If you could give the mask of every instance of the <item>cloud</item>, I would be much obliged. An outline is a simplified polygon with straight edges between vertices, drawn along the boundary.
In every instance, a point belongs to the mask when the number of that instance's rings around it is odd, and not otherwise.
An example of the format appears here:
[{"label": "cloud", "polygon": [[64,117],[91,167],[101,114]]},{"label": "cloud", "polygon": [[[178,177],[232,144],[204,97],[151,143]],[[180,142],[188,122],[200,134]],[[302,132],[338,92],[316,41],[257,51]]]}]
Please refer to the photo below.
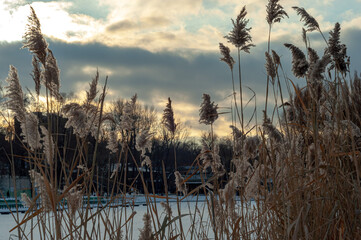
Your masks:
[{"label": "cloud", "polygon": [[162,0],[151,0],[145,1],[141,0],[123,1],[103,0],[101,3],[110,7],[111,11],[109,15],[109,19],[114,19],[126,17],[135,19],[144,17],[145,16],[162,16],[166,15],[168,17],[177,18],[183,16],[194,15],[198,14],[202,7],[202,1],[200,0],[169,1],[165,2]]},{"label": "cloud", "polygon": [[[97,68],[99,69],[102,81],[109,74],[109,90],[107,98],[110,101],[119,97],[128,99],[137,92],[142,103],[155,106],[160,113],[163,109],[168,97],[172,97],[176,116],[193,127],[195,133],[208,128],[198,124],[198,110],[203,93],[209,93],[214,101],[225,111],[230,106],[232,89],[231,74],[225,63],[219,61],[218,43],[222,42],[231,47],[232,54],[236,56],[236,51],[223,37],[231,28],[230,18],[235,18],[240,8],[239,1],[229,0],[218,4],[214,1],[207,2],[197,1],[169,1],[166,6],[161,0],[141,1],[105,1],[100,2],[94,1],[90,4],[103,7],[108,11],[100,17],[88,10],[75,10],[77,3],[69,1],[45,2],[34,2],[33,5],[42,24],[42,28],[61,68],[62,92],[80,92],[86,89]],[[265,1],[255,1],[247,0],[246,2],[252,29],[251,34],[257,46],[251,49],[251,54],[241,53],[241,58],[244,106],[253,95],[247,86],[257,93],[247,107],[245,115],[249,118],[253,113],[255,100],[257,100],[258,117],[260,122],[261,111],[264,107],[265,97],[266,72],[264,68],[264,53],[267,48],[268,27],[265,18]],[[26,1],[18,1],[0,8],[0,30],[5,33],[0,38],[10,42],[0,42],[0,56],[7,56],[0,58],[0,77],[3,81],[7,75],[9,63],[18,67],[22,84],[32,89],[33,84],[30,76],[31,68],[31,55],[25,50],[21,50],[21,37],[25,30],[26,17],[29,13],[29,7],[24,5]],[[294,78],[291,71],[291,52],[283,46],[284,42],[292,43],[304,50],[301,38],[301,29],[303,25],[291,7],[298,4],[297,0],[285,0],[281,2],[291,17],[273,26],[271,47],[280,55],[286,76],[301,86],[305,84],[304,80]],[[311,8],[304,7],[319,21],[326,39],[335,22],[340,20],[342,29],[342,42],[347,44],[352,63],[357,64],[361,62],[358,44],[361,40],[359,21],[359,17],[349,12],[328,18],[330,13],[322,10],[326,5],[321,1],[315,0],[315,5]],[[215,128],[221,136],[229,133],[230,114],[223,114],[217,122]],[[308,33],[313,47],[322,55],[325,44],[319,32]],[[269,100],[269,111],[272,112],[274,99],[272,88]],[[235,73],[236,89],[239,90],[237,68]],[[336,7],[336,1],[329,1],[327,7]],[[284,97],[287,98],[286,87],[282,78],[282,87],[285,91]],[[352,72],[361,66],[352,65]],[[311,1],[306,0],[304,4],[310,6]],[[358,12],[356,7],[352,12]]]},{"label": "cloud", "polygon": [[[20,0],[18,1],[7,1],[0,9],[0,31],[8,33],[0,36],[0,40],[12,41],[20,40],[25,28],[26,18],[29,13],[29,7],[25,4],[32,3],[42,24],[43,33],[49,37],[67,42],[77,42],[85,44],[93,42],[101,43],[110,46],[143,48],[152,52],[163,51],[210,51],[217,52],[218,42],[225,42],[224,37],[232,28],[230,18],[236,18],[242,6],[237,0],[207,1],[196,0],[174,1],[152,0],[147,1],[137,0],[130,1],[96,0],[64,0],[58,1],[40,0],[36,1]],[[325,34],[332,29],[335,22],[344,22],[345,27],[354,27],[359,20],[356,14],[351,13],[361,11],[359,4],[353,0],[348,4],[340,5],[337,1],[305,0],[300,7],[303,7],[318,20]],[[280,2],[291,17],[273,25],[272,30],[272,42],[290,37],[287,41],[297,43],[303,23],[299,21],[299,17],[291,7],[300,4],[295,0],[285,0]],[[266,2],[262,0],[246,0],[241,3],[247,6],[249,22],[249,27],[252,27],[251,33],[253,41],[256,45],[265,43],[268,38],[268,26],[265,20],[265,8]]]},{"label": "cloud", "polygon": [[[81,14],[73,14],[69,13],[69,9],[73,6],[73,3],[60,1],[62,2],[33,2],[32,6],[35,10],[38,17],[41,23],[41,28],[43,33],[50,38],[59,39],[70,42],[75,41],[87,41],[90,37],[95,35],[98,31],[104,28],[102,20],[95,19],[89,15]],[[17,2],[17,7],[10,9],[5,5],[0,5],[0,31],[7,34],[1,34],[0,40],[11,41],[17,41],[21,40],[26,28],[27,18],[30,14],[30,7],[23,1]]]},{"label": "cloud", "polygon": [[[152,52],[139,48],[129,48],[111,47],[96,43],[83,44],[49,40],[49,45],[58,61],[61,72],[61,91],[80,93],[86,90],[98,67],[101,77],[102,84],[106,75],[109,75],[107,101],[123,98],[129,99],[134,93],[138,93],[140,102],[147,105],[154,105],[160,114],[164,107],[168,97],[172,98],[176,117],[192,127],[192,134],[196,135],[209,128],[198,123],[198,111],[202,98],[202,93],[209,93],[212,99],[221,107],[220,111],[228,111],[231,103],[232,84],[230,71],[225,63],[219,61],[219,53],[185,52],[183,56],[170,51]],[[252,99],[245,110],[246,122],[251,116],[254,109],[255,100],[257,100],[258,123],[261,118],[265,100],[266,73],[264,67],[264,52],[267,48],[266,44],[260,44],[248,54],[241,54],[244,106],[252,98],[253,94],[247,87],[256,92],[256,99]],[[0,47],[0,55],[7,58],[0,58],[0,77],[3,81],[7,75],[9,63],[18,67],[21,83],[33,90],[33,83],[30,76],[31,70],[31,56],[27,50],[20,50],[21,43],[9,43],[1,42]],[[358,51],[358,44],[361,40],[360,30],[342,30],[342,42],[347,44],[349,53],[353,64],[361,63],[361,56]],[[280,56],[287,77],[301,86],[305,84],[304,80],[293,77],[290,64],[291,60],[291,53],[283,45],[283,41],[274,41],[271,46]],[[219,136],[230,134],[228,127],[231,123],[230,114],[223,114],[214,126]],[[269,112],[273,111],[274,100],[271,89],[269,101]],[[281,81],[285,99],[287,99],[287,90],[282,76]],[[321,56],[325,46],[320,46],[315,48]],[[239,90],[238,79],[235,71],[236,90]],[[352,71],[360,69],[360,65],[352,65]],[[318,39],[318,32],[311,36],[311,44],[314,38]],[[239,93],[235,96],[239,99]],[[233,56],[236,51],[232,50]]]},{"label": "cloud", "polygon": [[[102,81],[109,74],[109,85],[110,93],[107,97],[108,101],[118,98],[130,98],[134,93],[138,93],[140,101],[145,104],[155,106],[160,113],[163,109],[168,97],[172,98],[175,107],[176,117],[189,124],[195,129],[204,129],[208,128],[198,124],[198,109],[201,102],[203,93],[209,93],[214,101],[223,107],[229,107],[231,98],[225,99],[231,92],[231,83],[229,71],[224,63],[220,62],[218,54],[208,53],[202,53],[194,54],[192,58],[180,56],[171,52],[162,52],[154,53],[138,48],[128,48],[110,47],[95,43],[89,44],[73,44],[50,40],[49,45],[57,59],[61,72],[61,91],[78,93],[84,91],[88,88],[88,83],[94,75],[97,67],[100,72]],[[22,44],[18,43],[9,44],[4,42],[0,47],[0,54],[12,56],[7,59],[0,59],[0,77],[5,80],[9,64],[13,64],[19,69],[20,79],[23,85],[33,89],[33,83],[30,76],[31,68],[31,55],[25,50],[19,50]],[[251,71],[253,65],[263,66],[262,62],[248,55],[244,67]],[[259,88],[251,83],[257,80],[245,72],[244,77],[244,83],[254,88]],[[245,100],[249,97],[249,93],[245,91]],[[251,72],[257,72],[256,68]],[[262,86],[260,92],[264,92]]]},{"label": "cloud", "polygon": [[137,24],[135,22],[128,20],[122,20],[120,21],[119,21],[110,25],[106,28],[107,31],[112,32],[122,31],[126,30],[130,30],[136,28]]},{"label": "cloud", "polygon": [[106,27],[107,32],[114,33],[115,31],[115,33],[123,31],[127,31],[131,30],[136,31],[147,29],[149,29],[166,26],[170,24],[171,22],[170,20],[164,17],[144,17],[146,18],[139,19],[139,22],[127,19],[125,20],[121,20],[117,22],[113,23]]}]

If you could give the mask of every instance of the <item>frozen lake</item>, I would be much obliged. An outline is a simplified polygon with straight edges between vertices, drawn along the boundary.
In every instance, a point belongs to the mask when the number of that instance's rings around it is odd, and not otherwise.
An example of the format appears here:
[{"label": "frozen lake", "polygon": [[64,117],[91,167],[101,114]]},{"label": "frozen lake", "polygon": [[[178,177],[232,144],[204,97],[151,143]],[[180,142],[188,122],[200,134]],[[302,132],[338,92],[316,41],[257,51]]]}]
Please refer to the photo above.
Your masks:
[{"label": "frozen lake", "polygon": [[[201,197],[198,202],[193,201],[196,199],[187,199],[188,201],[181,202],[181,214],[189,214],[186,216],[182,217],[182,223],[184,232],[186,236],[190,237],[190,227],[195,220],[198,229],[203,224],[203,231],[210,239],[214,236],[209,224],[209,218],[206,200],[204,197]],[[143,216],[147,211],[147,206],[140,205],[132,207],[121,207],[108,209],[109,211],[109,219],[120,218],[120,214],[122,211],[122,222],[124,223],[126,218],[124,214],[126,210],[127,219],[135,210],[136,213],[129,224],[133,228],[128,230],[131,234],[126,238],[124,230],[123,233],[123,239],[134,239],[138,239],[140,230],[143,226]],[[11,214],[0,214],[0,240],[18,239],[17,234],[18,234],[17,229],[10,233],[8,231],[17,225]],[[158,200],[156,206],[160,221],[162,221],[166,215],[164,208],[163,208]],[[173,217],[178,215],[177,207],[177,203],[173,201],[169,203],[173,213]],[[33,239],[40,239],[38,229],[37,227],[33,233]],[[30,224],[29,222],[25,229],[25,233],[29,233]],[[19,213],[20,220],[24,218],[25,213]],[[104,231],[104,226],[100,225],[100,232]],[[202,212],[202,219],[199,217],[200,212]],[[194,214],[198,215],[194,220],[193,218]],[[178,221],[176,221],[177,228],[179,226]],[[31,239],[30,234],[27,238]],[[96,208],[91,211],[95,212]],[[154,233],[154,227],[152,224],[153,231]]]},{"label": "frozen lake", "polygon": [[[17,231],[15,230],[11,233],[8,231],[13,228],[16,224],[11,214],[2,214],[0,217],[0,240],[18,239],[17,235]],[[127,212],[128,218],[134,210],[136,213],[133,219],[133,235],[132,239],[138,239],[140,230],[143,226],[143,219],[142,221],[143,216],[147,211],[147,206],[138,206],[131,209],[131,207],[127,207],[128,214]],[[182,214],[189,214],[190,211],[194,211],[196,204],[195,202],[183,202],[181,204]],[[189,228],[191,222],[190,215],[182,218],[182,221],[184,230]],[[170,205],[172,209],[174,216],[177,212],[177,204],[173,201]],[[163,219],[165,215],[163,207],[159,204],[157,204],[158,211],[162,213],[160,218]],[[34,239],[39,239],[39,233],[37,227],[34,233]],[[198,203],[198,208],[202,208],[207,204],[203,203]],[[23,219],[25,213],[19,213],[20,219]],[[208,216],[208,211],[206,211],[204,216],[207,220]],[[112,210],[109,218],[113,217]],[[27,237],[31,240],[30,236]],[[120,207],[118,211],[121,211]],[[124,211],[124,208],[121,209]],[[112,209],[116,211],[118,210]]]}]

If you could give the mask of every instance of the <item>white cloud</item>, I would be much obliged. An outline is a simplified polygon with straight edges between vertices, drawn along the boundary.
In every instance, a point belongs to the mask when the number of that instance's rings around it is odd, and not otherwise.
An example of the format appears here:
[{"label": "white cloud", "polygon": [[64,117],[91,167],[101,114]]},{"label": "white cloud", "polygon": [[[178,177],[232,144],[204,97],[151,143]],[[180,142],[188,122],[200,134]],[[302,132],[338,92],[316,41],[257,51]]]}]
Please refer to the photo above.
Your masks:
[{"label": "white cloud", "polygon": [[[110,68],[102,67],[88,65],[83,67],[82,67],[81,71],[86,75],[92,76],[95,75],[96,71],[98,71],[102,73],[104,75],[112,75],[114,70]],[[128,74],[130,74],[129,72]]]},{"label": "white cloud", "polygon": [[173,1],[153,0],[144,1],[142,0],[122,1],[104,0],[101,3],[110,6],[112,10],[108,17],[110,21],[111,20],[122,18],[130,18],[135,19],[140,17],[149,16],[166,16],[169,18],[177,18],[181,16],[193,15],[198,14],[202,7],[202,0],[193,0]]},{"label": "white cloud", "polygon": [[[232,26],[230,19],[236,17],[243,5],[247,6],[249,22],[249,27],[252,27],[251,34],[254,43],[258,45],[267,41],[268,37],[268,27],[265,17],[265,6],[268,2],[264,0],[246,0],[241,3],[237,0],[214,0],[206,3],[199,0],[169,1],[157,0],[141,1],[143,0],[121,1],[107,0],[99,1],[100,5],[109,10],[108,15],[105,19],[98,19],[82,14],[73,14],[69,13],[73,3],[64,1],[36,2],[32,4],[41,22],[43,32],[46,36],[69,42],[100,42],[110,46],[133,47],[138,47],[153,51],[165,50],[178,52],[184,49],[199,51],[218,51],[218,42],[226,42],[223,37],[231,30]],[[296,5],[304,8],[317,19],[322,29],[326,33],[333,28],[334,23],[324,19],[330,14],[324,10],[339,3],[333,0],[322,1],[318,0],[306,0],[301,3],[296,0],[282,0],[280,2],[288,13],[290,18],[286,18],[279,23],[274,24],[272,31],[272,42],[280,39],[290,42],[296,43],[300,42],[300,36],[303,23],[299,21],[300,18],[291,7]],[[0,5],[0,31],[7,34],[1,34],[0,40],[13,41],[21,39],[25,29],[26,19],[30,12],[28,7],[23,0],[13,2]],[[338,17],[340,22],[347,19],[344,23],[346,27],[359,26],[357,17],[352,19],[352,4],[341,6],[346,12]]]},{"label": "white cloud", "polygon": [[[88,16],[79,14],[69,14],[68,10],[72,3],[66,2],[57,2],[34,2],[32,5],[41,23],[42,32],[47,36],[53,38],[61,39],[65,41],[82,41],[86,40],[91,36],[92,36],[102,29],[104,24],[100,21]],[[26,28],[27,18],[30,14],[30,7],[21,2],[19,2],[16,8],[10,9],[4,5],[0,5],[0,32],[5,33],[0,35],[0,40],[7,41],[17,41],[21,40]]]},{"label": "white cloud", "polygon": [[341,27],[343,27],[345,29],[361,29],[361,17],[360,17],[356,15],[355,18],[354,18],[350,20],[344,21],[341,23]]},{"label": "white cloud", "polygon": [[23,7],[11,10],[8,9],[7,5],[1,3],[0,8],[0,40],[13,41],[20,40],[22,37],[26,23],[29,10],[29,8],[27,8],[27,10]]}]

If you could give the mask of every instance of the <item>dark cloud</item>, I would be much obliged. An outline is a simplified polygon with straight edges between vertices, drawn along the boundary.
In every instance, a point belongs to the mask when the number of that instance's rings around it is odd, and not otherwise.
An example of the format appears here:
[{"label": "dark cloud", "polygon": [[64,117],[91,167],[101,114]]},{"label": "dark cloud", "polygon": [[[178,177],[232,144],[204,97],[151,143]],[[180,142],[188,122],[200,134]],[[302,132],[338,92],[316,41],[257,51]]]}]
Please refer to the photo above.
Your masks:
[{"label": "dark cloud", "polygon": [[165,32],[158,32],[157,34],[160,39],[168,40],[172,40],[176,39],[176,35],[171,33]]},{"label": "dark cloud", "polygon": [[152,17],[148,17],[142,18],[136,21],[127,19],[119,21],[109,25],[106,29],[109,32],[118,32],[132,30],[139,30],[148,29],[165,26],[171,23],[172,22],[168,19],[164,17],[156,16],[150,16]]},{"label": "dark cloud", "polygon": [[14,65],[19,71],[19,75],[22,80],[22,83],[30,87],[32,83],[31,80],[31,76],[29,75],[31,71],[31,56],[26,49],[21,49],[22,45],[20,42],[12,43],[0,42],[0,79],[5,80],[8,74],[9,65]]},{"label": "dark cloud", "polygon": [[177,35],[172,33],[166,32],[153,32],[155,33],[150,33],[146,35],[148,36],[143,37],[138,40],[137,41],[137,45],[141,46],[145,46],[150,44],[152,43],[156,43],[163,40],[163,41],[167,41],[169,43],[176,40],[177,36]]},{"label": "dark cloud", "polygon": [[106,29],[109,32],[113,32],[129,30],[134,29],[137,25],[134,21],[126,20],[122,20],[108,26]]},{"label": "dark cloud", "polygon": [[141,18],[141,23],[149,27],[156,26],[164,26],[169,24],[172,22],[169,19],[162,16],[149,16],[151,17],[146,17],[142,19]]},{"label": "dark cloud", "polygon": [[347,46],[347,52],[351,59],[351,71],[357,71],[355,70],[361,71],[361,50],[360,46],[361,40],[361,31],[356,29],[352,30],[346,31],[341,31],[341,39]]},{"label": "dark cloud", "polygon": [[[150,105],[158,102],[165,103],[169,95],[175,103],[182,102],[196,106],[200,105],[203,93],[209,93],[216,103],[223,102],[223,107],[229,106],[231,99],[224,101],[224,99],[232,93],[231,74],[226,64],[219,61],[219,53],[193,53],[189,49],[185,58],[175,52],[151,52],[137,48],[130,48],[108,47],[99,43],[79,44],[71,44],[55,41],[48,41],[58,62],[61,72],[61,92],[68,92],[79,91],[76,87],[80,85],[86,90],[95,72],[84,73],[83,69],[87,67],[99,68],[103,80],[106,73],[101,70],[106,69],[110,71],[109,82],[109,89],[117,95],[108,96],[108,98],[130,98],[134,93],[138,93],[140,100]],[[266,79],[264,52],[267,48],[266,44],[259,44],[256,48],[252,49],[250,54],[241,53],[242,79],[244,86],[244,97],[248,100],[252,93],[245,86],[252,88],[257,93],[258,113],[258,118],[261,119],[261,111],[264,107],[263,102],[265,93]],[[33,90],[33,84],[30,76],[31,68],[31,54],[25,49],[20,50],[22,43],[0,43],[0,79],[5,80],[10,63],[18,68],[22,84]],[[342,41],[348,45],[348,52],[352,60],[352,70],[361,69],[361,56],[358,44],[361,40],[361,32],[356,30],[349,30],[344,33]],[[283,46],[283,42],[272,42],[272,47],[280,56],[287,77],[301,86],[305,84],[305,79],[296,79],[291,72],[291,52]],[[288,98],[283,73],[281,79],[284,97]],[[254,107],[253,101],[247,109],[246,113],[249,117]],[[235,65],[235,71],[236,91],[239,89],[237,70]],[[273,98],[273,92],[271,87],[270,102]],[[324,49],[320,48],[318,51],[321,56]],[[236,51],[232,48],[232,54],[235,55]],[[304,49],[302,45],[298,43],[299,48]],[[268,112],[272,112],[272,103]],[[199,115],[197,111],[193,115]]]},{"label": "dark cloud", "polygon": [[[96,72],[85,73],[81,70],[89,66],[94,68],[99,67],[101,76],[104,81],[105,73],[101,69],[109,69],[112,73],[109,77],[109,89],[117,95],[108,96],[108,100],[118,98],[130,98],[134,93],[138,93],[140,100],[149,105],[160,103],[159,112],[165,105],[168,96],[176,103],[186,103],[198,107],[202,100],[202,93],[209,93],[214,101],[222,107],[230,106],[231,99],[223,100],[231,94],[231,75],[227,65],[219,61],[219,55],[215,53],[201,53],[193,54],[188,51],[188,57],[183,57],[174,52],[160,52],[154,53],[138,48],[130,48],[108,47],[98,43],[86,44],[71,44],[49,41],[49,45],[57,59],[61,72],[61,92],[79,92],[78,85],[83,86],[84,90],[88,88],[88,83]],[[6,76],[9,64],[13,64],[18,68],[23,85],[33,89],[33,83],[29,75],[31,71],[31,54],[26,50],[19,50],[21,43],[0,45],[0,54],[11,56],[7,59],[2,58],[0,72],[3,80]],[[242,54],[243,84],[250,87],[260,95],[264,94],[265,78],[263,57],[259,57],[259,53],[255,52],[254,54]],[[251,92],[244,87],[244,92],[246,99],[251,96]],[[246,114],[250,115],[253,110],[253,103],[247,109]],[[199,111],[195,110],[192,116],[197,116]]]}]

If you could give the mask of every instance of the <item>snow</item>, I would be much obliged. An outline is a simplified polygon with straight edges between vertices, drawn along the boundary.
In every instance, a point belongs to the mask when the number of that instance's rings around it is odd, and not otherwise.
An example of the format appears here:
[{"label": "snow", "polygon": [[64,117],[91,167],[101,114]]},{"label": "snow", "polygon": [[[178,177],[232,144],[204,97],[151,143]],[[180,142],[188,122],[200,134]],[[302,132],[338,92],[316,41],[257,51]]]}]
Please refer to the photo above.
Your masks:
[{"label": "snow", "polygon": [[[122,225],[127,217],[128,219],[134,210],[136,213],[129,225],[134,227],[128,230],[134,235],[128,237],[131,239],[138,239],[139,231],[143,226],[143,215],[148,211],[148,207],[146,205],[144,196],[138,196],[135,201],[135,206],[107,208],[104,211],[108,211],[110,221],[115,218],[118,219],[122,218]],[[184,233],[190,238],[190,227],[194,221],[192,218],[196,212],[197,207],[200,212],[204,212],[202,221],[198,216],[196,219],[196,229],[199,229],[200,225],[201,224],[209,226],[209,219],[207,205],[205,196],[200,196],[197,203],[197,198],[187,198],[180,203],[181,214],[188,214],[182,218],[182,222]],[[10,229],[17,225],[11,214],[0,214],[0,240],[18,239],[17,234],[18,234],[17,229],[10,233],[9,232]],[[159,219],[161,223],[166,215],[164,208],[161,206],[160,202],[166,200],[157,198],[157,211],[159,215]],[[172,200],[170,206],[173,212],[173,216],[178,216],[176,196],[170,196]],[[212,238],[213,234],[211,228],[208,227],[204,229],[208,237]],[[33,232],[33,239],[40,239],[37,226]],[[24,224],[26,234],[29,233],[30,227],[30,222],[28,222],[26,227]],[[23,213],[19,213],[19,218],[23,219],[25,214]],[[105,227],[101,224],[101,231],[103,235]],[[92,213],[93,213],[99,209],[91,209]],[[179,227],[178,220],[174,223]],[[64,228],[63,234],[65,235],[66,230]],[[31,239],[30,234],[27,238]],[[123,238],[125,233],[123,229]],[[125,218],[125,210],[127,216]],[[89,228],[93,223],[89,224]],[[101,214],[105,215],[104,212]]]}]

